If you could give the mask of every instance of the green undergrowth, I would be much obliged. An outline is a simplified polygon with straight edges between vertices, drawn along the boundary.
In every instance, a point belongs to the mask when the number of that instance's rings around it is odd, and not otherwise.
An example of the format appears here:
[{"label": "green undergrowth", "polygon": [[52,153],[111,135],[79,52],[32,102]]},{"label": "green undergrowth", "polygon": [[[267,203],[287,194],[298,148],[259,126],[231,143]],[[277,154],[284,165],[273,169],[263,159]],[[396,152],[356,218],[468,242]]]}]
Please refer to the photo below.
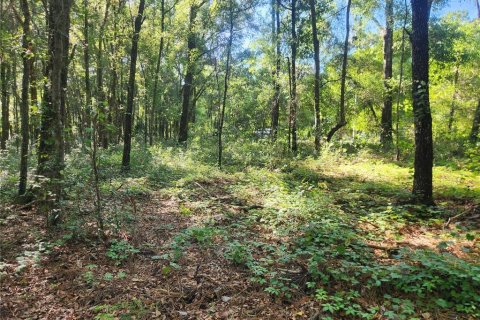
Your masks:
[{"label": "green undergrowth", "polygon": [[[305,294],[318,301],[325,319],[374,319],[380,317],[390,319],[420,319],[426,313],[436,315],[449,311],[460,315],[480,316],[480,273],[478,253],[479,226],[468,224],[453,224],[444,230],[443,226],[448,219],[461,213],[465,208],[478,206],[480,197],[480,179],[478,174],[471,171],[444,166],[434,167],[435,208],[411,204],[410,188],[413,173],[408,163],[395,163],[378,155],[360,153],[350,156],[335,150],[325,150],[318,158],[283,156],[280,148],[257,142],[243,153],[236,146],[227,147],[224,171],[217,168],[211,150],[204,151],[200,148],[154,147],[148,149],[136,145],[132,153],[131,171],[124,173],[120,172],[121,148],[102,150],[99,156],[99,168],[102,211],[109,240],[105,255],[118,268],[140,252],[138,246],[123,239],[122,235],[130,233],[137,227],[139,206],[157,194],[177,200],[179,216],[190,221],[187,227],[177,232],[163,248],[163,254],[152,258],[169,262],[161,269],[164,276],[181,271],[189,262],[186,253],[188,248],[217,251],[228,266],[247,272],[251,282],[277,299],[288,303]],[[88,154],[76,149],[66,160],[63,227],[65,231],[58,244],[88,238],[88,229],[95,225],[94,184]],[[421,230],[425,239],[440,242],[436,248],[403,246],[377,251],[371,245],[381,246],[387,243],[399,243],[412,236],[406,230]],[[8,197],[16,184],[12,169],[2,170],[2,197]],[[460,259],[447,251],[450,246],[469,240],[469,247],[462,246],[467,259]],[[110,306],[100,306],[96,311],[100,318],[111,313]],[[87,280],[93,284],[106,277],[87,272]],[[8,158],[2,158],[2,163],[8,164]],[[114,308],[127,308],[123,305]]]},{"label": "green undergrowth", "polygon": [[[318,300],[326,317],[374,319],[380,315],[388,319],[414,319],[426,312],[442,312],[446,310],[480,317],[480,280],[478,263],[463,260],[441,250],[404,247],[379,257],[368,244],[373,242],[380,245],[387,239],[394,241],[403,239],[401,229],[411,226],[439,228],[453,212],[447,206],[460,199],[475,202],[479,191],[478,176],[469,172],[436,167],[436,196],[442,199],[437,207],[426,207],[410,204],[409,187],[411,172],[401,166],[378,159],[335,160],[324,158],[319,160],[309,159],[285,164],[278,168],[253,167],[225,176],[232,183],[211,188],[220,178],[202,179],[184,186],[181,193],[185,202],[195,198],[197,209],[187,214],[200,214],[213,204],[199,205],[198,200],[204,192],[202,185],[207,185],[210,193],[225,192],[232,198],[228,202],[251,204],[245,214],[226,214],[227,221],[221,224],[207,219],[202,223],[184,230],[169,245],[172,253],[165,256],[175,268],[182,268],[182,254],[187,246],[216,247],[233,266],[250,271],[250,280],[278,299],[290,301],[301,294],[308,294]],[[448,247],[448,243],[478,237],[478,230],[459,227],[453,232],[445,232],[441,245]],[[366,223],[376,225],[375,230],[366,230],[360,226]],[[365,303],[365,296],[372,297]]]}]

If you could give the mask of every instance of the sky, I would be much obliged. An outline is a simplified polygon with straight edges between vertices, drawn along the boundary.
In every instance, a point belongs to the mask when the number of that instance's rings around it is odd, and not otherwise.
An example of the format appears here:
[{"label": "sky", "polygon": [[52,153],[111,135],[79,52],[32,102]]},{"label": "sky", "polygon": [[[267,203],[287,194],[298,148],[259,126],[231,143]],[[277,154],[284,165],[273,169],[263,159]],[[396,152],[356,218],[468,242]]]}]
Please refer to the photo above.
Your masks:
[{"label": "sky", "polygon": [[450,12],[462,10],[460,11],[466,11],[471,19],[477,17],[477,10],[475,2],[475,0],[450,0],[446,6],[440,10],[436,10],[436,11],[432,13],[437,16],[442,16]]}]

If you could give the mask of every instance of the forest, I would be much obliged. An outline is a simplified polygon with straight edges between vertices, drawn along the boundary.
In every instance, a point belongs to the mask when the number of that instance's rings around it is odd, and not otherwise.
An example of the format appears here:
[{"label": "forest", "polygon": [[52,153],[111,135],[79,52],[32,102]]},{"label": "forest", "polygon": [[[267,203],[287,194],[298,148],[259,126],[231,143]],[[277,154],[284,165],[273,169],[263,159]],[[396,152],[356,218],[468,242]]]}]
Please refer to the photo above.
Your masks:
[{"label": "forest", "polygon": [[480,319],[480,0],[0,0],[0,319],[419,319]]}]

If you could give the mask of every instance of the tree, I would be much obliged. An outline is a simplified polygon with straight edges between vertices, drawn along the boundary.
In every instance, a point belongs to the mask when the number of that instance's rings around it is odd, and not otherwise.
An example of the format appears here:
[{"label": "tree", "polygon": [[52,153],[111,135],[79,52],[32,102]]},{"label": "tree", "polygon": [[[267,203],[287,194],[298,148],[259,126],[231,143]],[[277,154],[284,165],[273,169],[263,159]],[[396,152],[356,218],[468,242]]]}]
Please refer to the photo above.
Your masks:
[{"label": "tree", "polygon": [[385,89],[381,121],[381,143],[384,148],[389,148],[392,144],[393,141],[392,136],[392,110],[393,98],[391,84],[390,84],[392,77],[393,71],[393,13],[394,15],[393,6],[393,0],[385,0],[385,10],[386,24],[384,34],[384,91]]},{"label": "tree", "polygon": [[298,151],[297,138],[297,103],[298,105],[297,96],[297,71],[296,67],[297,57],[297,32],[296,28],[297,10],[297,0],[291,0],[291,62],[291,100],[290,117],[291,143],[291,149],[295,155]]},{"label": "tree", "polygon": [[128,85],[127,104],[125,113],[124,132],[124,145],[122,163],[122,170],[130,170],[130,163],[131,141],[132,137],[133,115],[133,108],[135,92],[136,65],[138,54],[138,47],[139,37],[144,18],[145,0],[140,0],[138,11],[134,24],[134,31],[132,37],[132,43],[130,55],[130,69]]},{"label": "tree", "polygon": [[10,124],[9,115],[8,92],[7,63],[5,57],[2,57],[2,61],[0,61],[0,79],[1,85],[0,89],[1,93],[2,115],[2,132],[0,140],[0,150],[6,150],[6,144],[9,138]]},{"label": "tree", "polygon": [[[83,43],[84,53],[84,70],[85,92],[85,110],[84,119],[85,123],[80,126],[81,131],[83,131],[84,127],[91,128],[92,98],[91,84],[90,77],[90,51],[89,28],[89,15],[88,0],[84,0],[83,6],[84,14],[84,25],[83,29],[84,39]],[[90,134],[87,134],[87,140],[91,140]]]},{"label": "tree", "polygon": [[272,125],[272,138],[274,142],[277,138],[279,121],[280,109],[280,86],[279,82],[281,61],[280,34],[280,28],[281,24],[280,17],[280,0],[272,0],[272,39],[276,50],[275,55],[275,69],[273,85],[274,89],[274,96],[273,98],[271,119]]},{"label": "tree", "polygon": [[40,142],[38,150],[38,174],[44,176],[48,179],[47,191],[51,193],[56,201],[60,200],[62,188],[61,187],[62,172],[64,165],[64,124],[66,80],[67,73],[70,20],[70,11],[73,0],[48,0],[47,24],[48,26],[48,61],[46,66],[45,75],[47,82],[44,89],[44,94],[42,105],[41,125]]},{"label": "tree", "polygon": [[309,4],[311,13],[311,18],[312,32],[314,52],[315,72],[314,97],[315,123],[314,134],[315,138],[314,142],[316,151],[319,151],[320,147],[321,134],[320,103],[320,46],[318,36],[316,11],[315,4],[315,0],[309,0]]},{"label": "tree", "polygon": [[151,112],[151,118],[149,132],[150,133],[149,140],[149,144],[152,145],[153,143],[153,123],[155,112],[158,108],[157,106],[158,92],[158,88],[159,76],[162,58],[164,48],[165,30],[165,0],[161,0],[161,20],[160,24],[161,28],[161,35],[158,53],[155,72],[154,77],[154,84],[152,101]]},{"label": "tree", "polygon": [[478,140],[479,133],[480,129],[480,100],[479,98],[475,113],[471,131],[470,136],[470,140],[472,143],[476,143]]},{"label": "tree", "polygon": [[190,5],[187,46],[187,54],[186,71],[182,93],[182,106],[178,139],[179,143],[186,143],[188,139],[188,126],[190,107],[193,86],[194,74],[194,67],[195,51],[197,48],[197,42],[194,28],[198,10],[208,1],[204,0],[197,4],[194,2]]},{"label": "tree", "polygon": [[27,0],[21,0],[21,7],[23,14],[23,35],[22,44],[23,50],[22,54],[23,62],[22,87],[21,100],[21,132],[22,138],[20,158],[20,164],[19,195],[25,194],[27,185],[28,165],[29,133],[29,89],[32,64],[33,58],[32,60],[31,39],[30,29],[31,17]]},{"label": "tree", "polygon": [[[396,111],[396,144],[395,142],[396,148],[396,160],[399,161],[400,159],[400,147],[399,143],[400,139],[400,132],[399,128],[400,124],[400,98],[403,91],[404,66],[405,58],[405,48],[406,28],[408,20],[408,5],[407,0],[404,0],[404,6],[405,10],[403,23],[402,30],[401,51],[400,64],[400,71],[398,88],[397,92]],[[404,104],[404,98],[401,103]]]},{"label": "tree", "polygon": [[333,136],[336,132],[347,124],[346,120],[345,111],[345,106],[346,84],[347,69],[348,57],[349,46],[350,28],[350,20],[351,0],[348,0],[346,10],[346,34],[344,43],[344,47],[342,63],[341,80],[340,106],[339,113],[339,120],[337,124],[328,132],[327,137],[327,141],[330,142]]},{"label": "tree", "polygon": [[218,165],[221,169],[222,165],[222,161],[223,145],[222,136],[224,123],[225,111],[227,99],[228,83],[230,75],[231,55],[232,48],[234,27],[233,10],[233,0],[229,0],[229,11],[228,15],[229,23],[229,33],[227,46],[226,71],[225,69],[224,87],[222,105],[220,116],[219,128],[218,135]]},{"label": "tree", "polygon": [[411,34],[412,54],[412,92],[415,135],[415,153],[414,170],[413,193],[417,200],[422,203],[429,205],[433,204],[433,194],[432,178],[433,156],[432,118],[431,114],[429,96],[429,33],[428,26],[430,11],[430,5],[428,0],[411,0],[412,10],[412,30]]}]

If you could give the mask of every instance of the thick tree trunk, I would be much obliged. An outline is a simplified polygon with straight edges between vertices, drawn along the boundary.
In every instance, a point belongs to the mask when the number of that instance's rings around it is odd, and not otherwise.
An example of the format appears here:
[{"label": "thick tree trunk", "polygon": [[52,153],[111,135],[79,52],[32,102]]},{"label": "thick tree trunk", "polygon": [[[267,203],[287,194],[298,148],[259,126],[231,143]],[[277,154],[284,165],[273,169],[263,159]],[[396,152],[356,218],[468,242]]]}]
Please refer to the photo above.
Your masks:
[{"label": "thick tree trunk", "polygon": [[6,150],[6,144],[9,138],[10,125],[9,116],[8,93],[8,86],[7,71],[6,73],[7,67],[7,62],[1,60],[0,65],[0,71],[1,93],[2,115],[2,132],[0,142],[0,150]]},{"label": "thick tree trunk", "polygon": [[392,109],[393,99],[391,81],[393,72],[392,64],[393,66],[393,13],[394,15],[393,6],[393,0],[386,0],[385,7],[386,25],[384,35],[384,101],[382,110],[381,127],[381,133],[380,142],[385,149],[389,149],[393,143],[392,128]]},{"label": "thick tree trunk", "polygon": [[340,104],[339,115],[339,120],[337,124],[328,132],[327,137],[327,141],[330,142],[334,134],[340,129],[346,125],[345,105],[346,83],[347,70],[348,56],[349,47],[350,25],[350,20],[351,0],[348,0],[346,11],[346,33],[344,45],[343,59],[342,63],[341,84]]},{"label": "thick tree trunk", "polygon": [[27,185],[28,165],[29,132],[29,79],[30,81],[32,63],[31,62],[32,55],[30,41],[30,25],[31,17],[27,0],[21,0],[21,6],[24,18],[23,23],[23,38],[22,42],[23,50],[22,56],[23,60],[22,89],[21,98],[21,130],[22,140],[21,144],[20,165],[19,191],[19,195],[25,194]]},{"label": "thick tree trunk", "polygon": [[316,11],[315,4],[315,0],[309,0],[311,15],[312,32],[314,52],[315,72],[314,97],[314,110],[315,114],[314,131],[315,141],[314,139],[315,146],[315,150],[318,151],[320,150],[321,137],[320,98],[320,47],[318,38],[317,23]]},{"label": "thick tree trunk", "polygon": [[272,123],[272,138],[274,142],[277,138],[278,134],[279,119],[280,109],[280,75],[281,59],[280,36],[280,0],[272,0],[272,38],[274,42],[276,49],[275,57],[276,61],[274,79],[273,85],[274,87],[274,95],[273,99],[271,119]]},{"label": "thick tree trunk", "polygon": [[194,63],[191,61],[193,56],[193,52],[196,48],[196,38],[194,32],[194,24],[196,17],[198,8],[196,5],[192,4],[190,8],[189,19],[188,37],[187,46],[187,62],[186,73],[183,86],[182,109],[180,121],[179,135],[178,139],[179,143],[186,143],[188,139],[188,126],[190,106],[194,74]]},{"label": "thick tree trunk", "polygon": [[291,82],[292,82],[290,119],[291,123],[291,149],[294,154],[296,154],[298,150],[297,137],[297,98],[296,67],[297,45],[297,39],[296,22],[297,0],[292,0],[291,3],[292,8],[291,23],[291,34],[292,38],[291,43]]},{"label": "thick tree trunk", "polygon": [[122,164],[123,170],[129,170],[130,166],[131,138],[132,140],[133,112],[135,88],[136,65],[138,53],[138,46],[139,36],[144,18],[145,0],[140,0],[138,12],[135,21],[134,32],[132,38],[132,43],[130,63],[130,70],[128,86],[127,105],[125,113],[124,136],[124,144]]},{"label": "thick tree trunk", "polygon": [[432,120],[429,101],[429,35],[428,26],[430,6],[427,0],[411,0],[412,8],[412,32],[411,36],[412,48],[412,83],[413,105],[415,132],[415,157],[414,170],[413,193],[419,202],[429,205],[433,203],[432,186],[433,151],[432,124]]},{"label": "thick tree trunk", "polygon": [[476,143],[478,140],[479,133],[480,129],[480,99],[479,99],[475,113],[471,131],[470,136],[470,140],[472,143]]},{"label": "thick tree trunk", "polygon": [[44,97],[42,105],[41,132],[40,142],[38,152],[38,174],[44,176],[49,179],[48,187],[48,191],[54,195],[56,201],[60,200],[61,192],[61,186],[62,170],[64,166],[64,131],[65,93],[66,89],[65,85],[68,55],[70,16],[70,10],[73,0],[49,0],[47,17],[48,21],[48,51],[49,55],[46,70],[46,75],[47,83],[44,90]]},{"label": "thick tree trunk", "polygon": [[223,131],[225,112],[227,99],[228,83],[230,75],[231,69],[230,65],[231,63],[231,52],[233,40],[233,7],[232,0],[230,0],[229,17],[229,37],[227,47],[227,55],[226,68],[224,82],[224,87],[222,105],[220,116],[219,130],[218,135],[218,164],[219,168],[222,168],[223,144]]}]

